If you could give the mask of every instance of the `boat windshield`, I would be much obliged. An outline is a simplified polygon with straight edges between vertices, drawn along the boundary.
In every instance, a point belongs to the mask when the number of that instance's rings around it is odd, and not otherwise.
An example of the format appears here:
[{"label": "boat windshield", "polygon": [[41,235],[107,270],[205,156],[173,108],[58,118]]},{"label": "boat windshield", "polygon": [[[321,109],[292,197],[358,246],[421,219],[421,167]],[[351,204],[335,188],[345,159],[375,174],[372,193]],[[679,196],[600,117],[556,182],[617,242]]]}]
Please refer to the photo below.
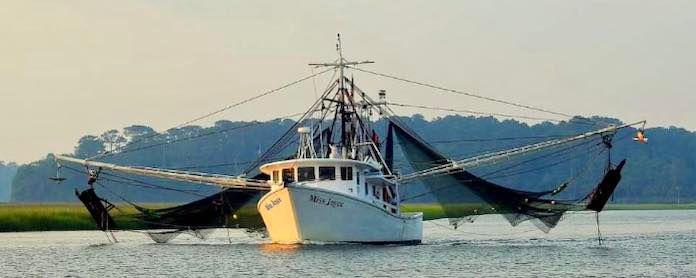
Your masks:
[{"label": "boat windshield", "polygon": [[282,172],[283,182],[290,183],[288,182],[292,182],[295,180],[294,177],[294,172],[292,168],[285,168],[287,169],[283,169]]},{"label": "boat windshield", "polygon": [[319,167],[319,179],[322,180],[335,180],[336,178],[336,168],[334,167]]},{"label": "boat windshield", "polygon": [[298,170],[298,181],[302,182],[303,181],[308,181],[315,180],[315,168],[313,167],[299,167]]}]

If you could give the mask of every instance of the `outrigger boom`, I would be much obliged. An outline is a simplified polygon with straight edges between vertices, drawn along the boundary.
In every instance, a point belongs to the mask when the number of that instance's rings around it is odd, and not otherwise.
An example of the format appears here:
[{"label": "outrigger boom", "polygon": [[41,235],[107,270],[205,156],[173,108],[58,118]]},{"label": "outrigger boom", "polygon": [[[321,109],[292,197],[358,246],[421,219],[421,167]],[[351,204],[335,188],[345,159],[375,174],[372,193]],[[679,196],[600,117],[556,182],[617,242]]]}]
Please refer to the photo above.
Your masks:
[{"label": "outrigger boom", "polygon": [[270,187],[266,181],[251,179],[240,176],[233,176],[187,171],[164,169],[151,167],[129,166],[124,166],[108,163],[92,161],[60,155],[56,155],[55,160],[62,162],[68,162],[82,165],[88,167],[99,168],[123,173],[154,177],[179,181],[203,184],[217,186],[223,188],[245,189],[265,191],[270,190]]},{"label": "outrigger boom", "polygon": [[[235,176],[166,169],[150,167],[130,166],[125,166],[108,163],[92,161],[65,156],[59,155],[54,157],[57,161],[74,163],[89,167],[100,168],[125,173],[188,182],[217,186],[223,188],[248,189],[266,191],[270,190],[270,186],[267,181],[246,178],[242,176]],[[452,161],[443,165],[400,176],[396,180],[401,183],[406,183],[415,179],[442,174],[450,174],[460,171],[492,164],[501,160],[515,157],[585,139],[594,136],[601,136],[614,133],[621,129],[644,123],[644,121],[621,125],[615,125],[567,138],[557,139],[528,145],[516,148],[489,153],[460,160]]]},{"label": "outrigger boom", "polygon": [[644,124],[645,120],[633,123],[621,125],[610,125],[608,127],[571,137],[546,141],[534,144],[526,145],[521,147],[494,152],[468,158],[461,160],[452,161],[446,164],[404,175],[396,179],[401,183],[405,183],[414,179],[442,174],[451,174],[455,172],[461,171],[492,164],[504,159],[507,159],[537,151],[581,140],[598,135],[603,136],[609,134],[613,134],[619,130],[625,128],[640,124]]}]

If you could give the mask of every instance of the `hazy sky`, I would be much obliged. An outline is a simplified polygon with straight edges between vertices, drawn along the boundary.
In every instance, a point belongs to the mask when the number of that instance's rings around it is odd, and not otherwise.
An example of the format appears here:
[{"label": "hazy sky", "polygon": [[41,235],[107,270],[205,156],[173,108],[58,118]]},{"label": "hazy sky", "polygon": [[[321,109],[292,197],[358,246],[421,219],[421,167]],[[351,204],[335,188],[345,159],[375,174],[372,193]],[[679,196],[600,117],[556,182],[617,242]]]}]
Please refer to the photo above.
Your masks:
[{"label": "hazy sky", "polygon": [[[608,115],[627,121],[647,119],[651,126],[679,126],[695,131],[696,125],[696,1],[488,1],[132,1],[9,1],[2,1],[0,17],[0,160],[23,162],[38,160],[49,152],[71,152],[79,137],[133,124],[145,124],[161,130],[310,74],[309,62],[334,60],[335,33],[342,33],[346,55],[357,60],[372,59],[378,63],[364,68],[578,115]],[[354,78],[367,90],[387,89],[391,101],[443,106],[451,108],[547,116],[380,79],[357,72]],[[304,110],[315,96],[311,81],[285,92],[224,113],[200,124],[210,124],[216,120],[267,119]],[[315,80],[322,88],[329,76]],[[424,111],[396,109],[405,114]]]}]

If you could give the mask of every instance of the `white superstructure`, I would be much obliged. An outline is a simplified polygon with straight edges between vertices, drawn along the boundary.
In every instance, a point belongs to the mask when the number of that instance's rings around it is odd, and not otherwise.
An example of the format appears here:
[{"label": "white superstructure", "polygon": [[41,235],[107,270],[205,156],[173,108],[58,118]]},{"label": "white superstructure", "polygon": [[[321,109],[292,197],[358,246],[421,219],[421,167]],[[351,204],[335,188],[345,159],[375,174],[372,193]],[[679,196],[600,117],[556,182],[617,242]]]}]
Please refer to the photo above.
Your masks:
[{"label": "white superstructure", "polygon": [[281,243],[295,243],[309,241],[378,243],[419,243],[422,237],[422,213],[401,214],[399,204],[398,184],[386,178],[378,168],[369,163],[348,159],[321,158],[287,160],[268,164],[261,167],[262,171],[270,176],[271,191],[262,197],[257,206],[272,240]]}]

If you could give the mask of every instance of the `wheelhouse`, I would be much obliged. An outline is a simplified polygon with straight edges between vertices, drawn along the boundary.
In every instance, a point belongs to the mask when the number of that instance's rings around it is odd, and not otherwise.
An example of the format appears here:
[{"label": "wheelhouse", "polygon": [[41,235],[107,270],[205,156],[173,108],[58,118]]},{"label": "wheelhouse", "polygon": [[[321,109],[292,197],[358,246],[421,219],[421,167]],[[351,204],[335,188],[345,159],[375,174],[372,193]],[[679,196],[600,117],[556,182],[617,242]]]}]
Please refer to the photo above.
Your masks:
[{"label": "wheelhouse", "polygon": [[310,159],[295,159],[276,162],[263,165],[260,170],[270,177],[269,182],[272,191],[288,186],[298,186],[316,188],[346,195],[362,200],[382,208],[391,213],[399,213],[398,187],[394,182],[384,177],[378,166],[371,163],[348,159],[314,158]]}]

